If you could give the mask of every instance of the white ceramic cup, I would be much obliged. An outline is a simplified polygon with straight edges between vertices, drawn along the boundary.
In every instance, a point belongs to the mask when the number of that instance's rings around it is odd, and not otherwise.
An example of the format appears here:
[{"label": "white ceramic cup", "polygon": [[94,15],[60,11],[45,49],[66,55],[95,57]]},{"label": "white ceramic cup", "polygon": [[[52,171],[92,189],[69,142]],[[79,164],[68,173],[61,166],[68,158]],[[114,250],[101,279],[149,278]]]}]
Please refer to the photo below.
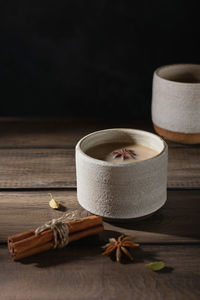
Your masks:
[{"label": "white ceramic cup", "polygon": [[200,143],[200,65],[188,64],[177,64],[160,67],[154,72],[153,81],[152,104],[152,120],[156,131],[162,136],[172,141],[190,144]]},{"label": "white ceramic cup", "polygon": [[[90,134],[82,138],[76,146],[76,165],[77,187],[77,195],[80,205],[91,213],[112,219],[130,219],[143,217],[151,214],[163,206],[167,197],[167,171],[168,149],[167,145],[159,136],[145,131],[130,129],[117,128],[98,131]],[[86,154],[87,149],[96,145],[106,143],[115,143],[117,142],[128,143],[132,142],[144,145],[158,151],[158,155],[152,158],[142,161],[120,164],[99,160],[91,157]]]}]

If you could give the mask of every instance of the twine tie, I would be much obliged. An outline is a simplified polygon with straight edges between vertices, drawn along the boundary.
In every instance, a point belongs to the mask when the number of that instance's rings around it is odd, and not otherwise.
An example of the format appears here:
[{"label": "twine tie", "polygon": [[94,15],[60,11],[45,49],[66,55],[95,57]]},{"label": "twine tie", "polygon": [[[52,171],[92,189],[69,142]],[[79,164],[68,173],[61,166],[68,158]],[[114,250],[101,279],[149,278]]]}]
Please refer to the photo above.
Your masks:
[{"label": "twine tie", "polygon": [[53,219],[44,224],[45,225],[40,226],[35,230],[35,234],[38,235],[44,231],[48,229],[50,229],[53,231],[54,239],[54,247],[52,248],[62,248],[66,246],[69,242],[69,230],[68,226],[65,222],[70,219],[73,220],[75,214],[73,213],[68,213],[61,217],[56,219]]}]

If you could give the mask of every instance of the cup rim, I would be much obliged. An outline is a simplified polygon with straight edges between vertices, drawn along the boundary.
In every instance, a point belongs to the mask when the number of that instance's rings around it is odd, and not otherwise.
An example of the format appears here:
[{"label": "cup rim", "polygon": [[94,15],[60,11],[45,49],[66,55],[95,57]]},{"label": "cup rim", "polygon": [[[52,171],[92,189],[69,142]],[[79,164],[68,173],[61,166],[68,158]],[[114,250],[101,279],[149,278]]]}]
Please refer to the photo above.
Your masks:
[{"label": "cup rim", "polygon": [[160,77],[159,71],[165,68],[170,67],[184,66],[188,66],[193,67],[191,66],[198,67],[199,67],[200,70],[200,64],[183,63],[175,63],[177,64],[172,64],[164,65],[159,67],[154,71],[154,75],[155,75],[160,79],[164,81],[168,82],[172,84],[181,85],[194,85],[192,86],[196,85],[199,86],[200,84],[200,82],[183,82],[167,79],[161,76]]},{"label": "cup rim", "polygon": [[[159,136],[153,133],[146,131],[137,129],[127,128],[108,128],[110,129],[106,129],[93,132],[87,135],[80,139],[76,145],[76,152],[79,151],[84,158],[98,165],[106,166],[111,167],[119,168],[123,168],[135,165],[136,164],[143,164],[147,162],[147,161],[151,161],[154,159],[156,159],[162,155],[167,149],[167,143]],[[137,133],[141,133],[156,137],[158,139],[162,142],[163,146],[163,149],[156,155],[152,157],[141,161],[137,161],[124,164],[120,164],[109,162],[102,160],[97,159],[92,157],[88,155],[82,150],[81,145],[85,140],[93,135],[95,135],[103,132],[114,131],[112,130],[119,131],[129,131]]]}]

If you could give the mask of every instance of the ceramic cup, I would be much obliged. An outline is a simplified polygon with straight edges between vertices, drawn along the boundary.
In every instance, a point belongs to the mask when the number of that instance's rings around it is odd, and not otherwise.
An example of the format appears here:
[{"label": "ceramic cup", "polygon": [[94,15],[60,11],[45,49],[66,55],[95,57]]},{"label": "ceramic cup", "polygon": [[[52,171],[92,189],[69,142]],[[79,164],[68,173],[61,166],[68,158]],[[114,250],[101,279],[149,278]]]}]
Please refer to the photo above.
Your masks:
[{"label": "ceramic cup", "polygon": [[152,104],[152,119],[156,132],[167,139],[177,142],[188,144],[200,143],[200,65],[188,64],[178,64],[174,65],[170,65],[161,67],[154,72],[153,81]]},{"label": "ceramic cup", "polygon": [[[124,219],[130,219],[143,217],[151,214],[163,206],[166,200],[167,178],[167,171],[168,149],[166,144],[159,136],[145,131],[130,129],[118,129],[108,129],[91,133],[80,140],[76,146],[76,165],[77,187],[77,195],[80,205],[91,213],[115,220]],[[87,149],[96,145],[106,143],[115,143],[120,141],[126,143],[138,143],[156,150],[158,154],[152,158],[142,161],[120,164],[99,160],[91,157],[86,154]]]}]

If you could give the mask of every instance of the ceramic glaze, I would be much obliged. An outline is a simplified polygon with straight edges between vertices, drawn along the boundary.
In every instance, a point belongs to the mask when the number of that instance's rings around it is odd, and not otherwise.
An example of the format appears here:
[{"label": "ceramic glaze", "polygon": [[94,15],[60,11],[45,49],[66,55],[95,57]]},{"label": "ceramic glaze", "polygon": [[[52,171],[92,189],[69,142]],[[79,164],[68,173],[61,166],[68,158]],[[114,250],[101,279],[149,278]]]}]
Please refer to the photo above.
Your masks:
[{"label": "ceramic glaze", "polygon": [[180,64],[176,65],[171,65],[158,68],[154,73],[153,81],[152,104],[152,119],[156,132],[170,140],[185,143],[200,143],[200,65],[184,64]]},{"label": "ceramic glaze", "polygon": [[[158,210],[165,203],[167,195],[166,191],[167,187],[167,163],[168,153],[166,143],[159,137],[153,134],[143,131],[131,129],[120,129],[109,129],[95,132],[81,139],[76,146],[76,165],[77,187],[77,194],[78,200],[82,207],[95,214],[112,219],[128,219],[144,217]],[[96,159],[86,154],[89,148],[103,144],[119,142],[123,144],[135,144],[142,145],[154,150],[156,155],[149,159],[141,161],[127,163],[123,164]]]}]

